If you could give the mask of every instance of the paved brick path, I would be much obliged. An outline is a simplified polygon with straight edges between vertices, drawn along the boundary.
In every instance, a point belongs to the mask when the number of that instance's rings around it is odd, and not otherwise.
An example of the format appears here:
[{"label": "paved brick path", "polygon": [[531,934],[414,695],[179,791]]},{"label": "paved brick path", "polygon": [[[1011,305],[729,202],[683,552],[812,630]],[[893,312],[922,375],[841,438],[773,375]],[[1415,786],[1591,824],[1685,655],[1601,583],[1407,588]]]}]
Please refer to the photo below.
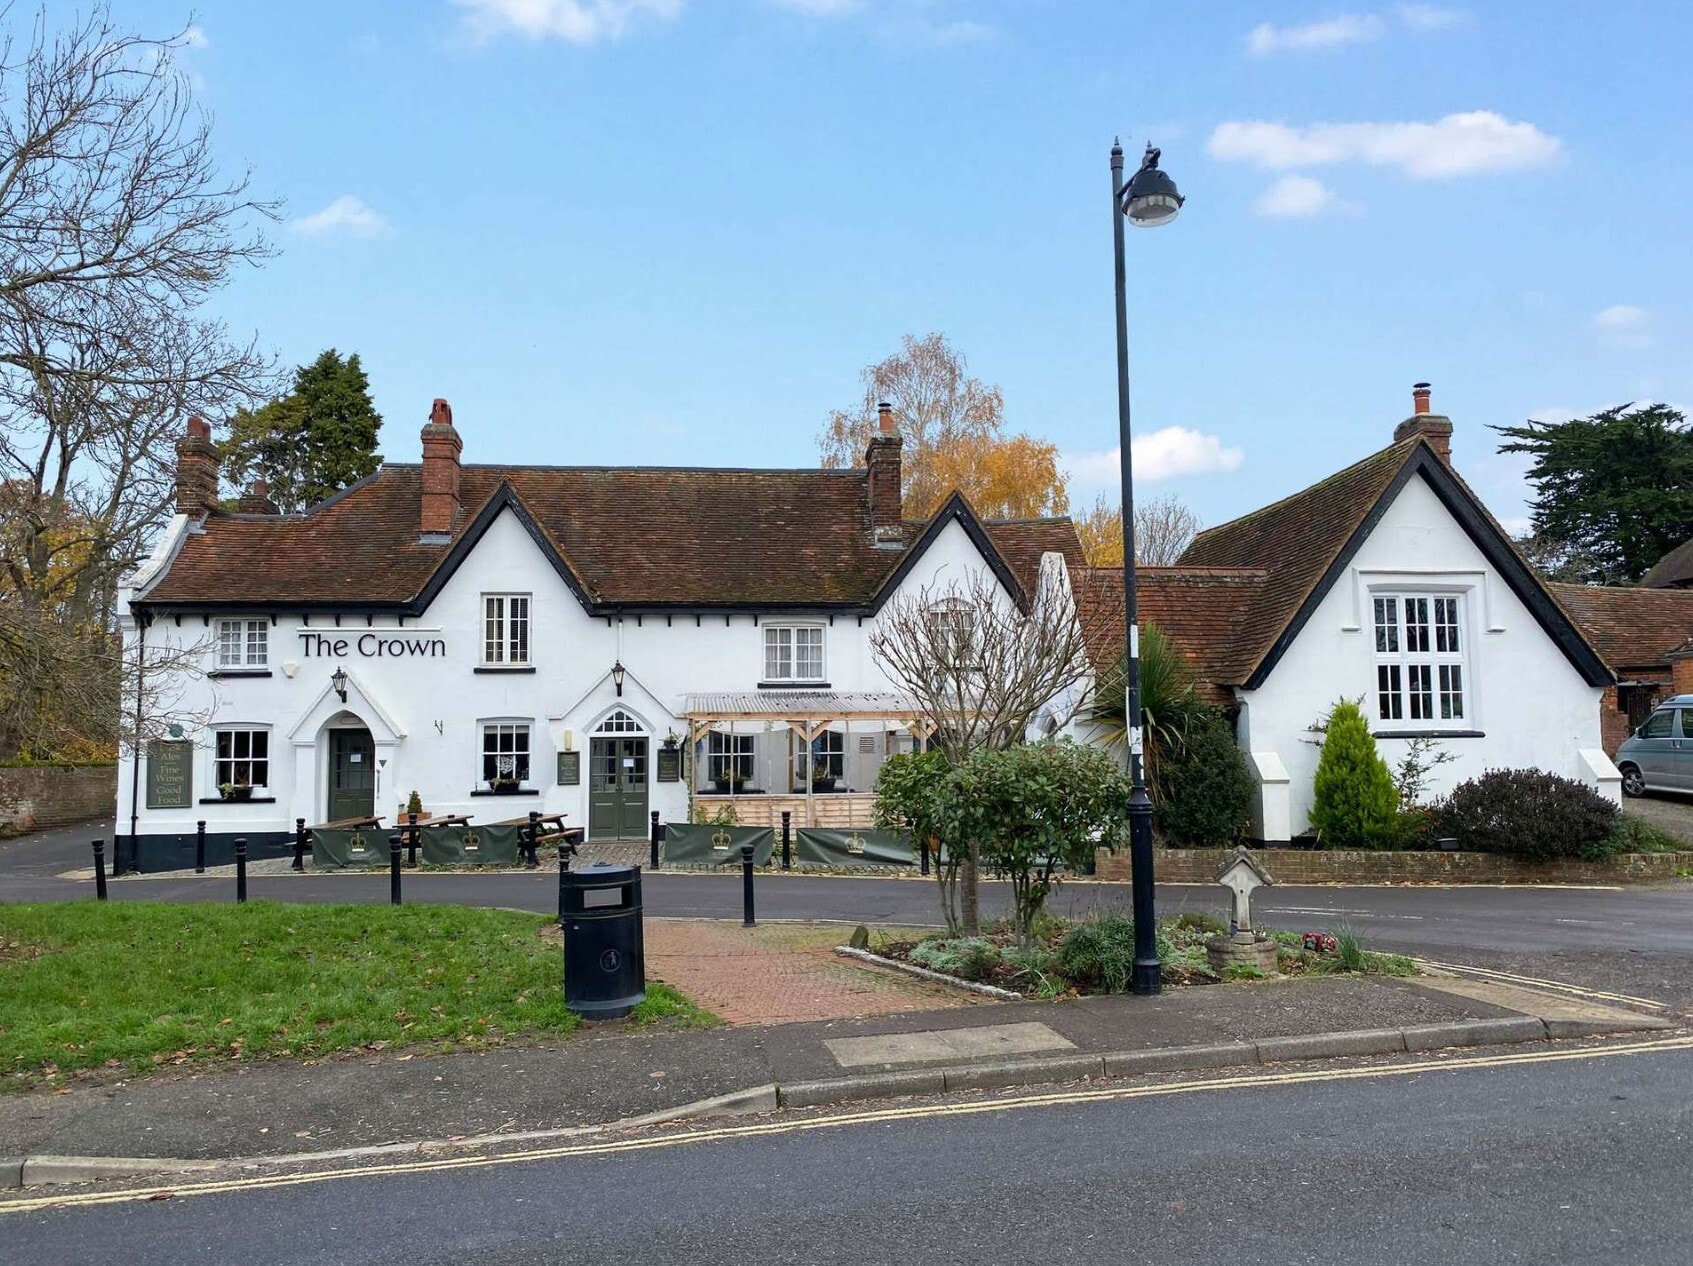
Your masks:
[{"label": "paved brick path", "polygon": [[987,1000],[858,964],[832,954],[832,946],[845,941],[850,928],[767,924],[751,929],[716,922],[648,918],[645,925],[645,957],[648,977],[671,985],[730,1023],[767,1024],[867,1017],[907,1011],[969,1006]]}]

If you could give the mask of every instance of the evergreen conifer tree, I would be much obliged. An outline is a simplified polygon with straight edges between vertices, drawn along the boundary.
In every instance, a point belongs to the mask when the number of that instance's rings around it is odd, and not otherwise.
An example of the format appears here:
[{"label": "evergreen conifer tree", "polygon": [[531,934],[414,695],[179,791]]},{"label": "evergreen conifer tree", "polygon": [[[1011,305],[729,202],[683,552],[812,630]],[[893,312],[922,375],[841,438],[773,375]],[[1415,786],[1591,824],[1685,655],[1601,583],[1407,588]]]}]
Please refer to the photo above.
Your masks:
[{"label": "evergreen conifer tree", "polygon": [[1376,742],[1356,701],[1344,700],[1336,705],[1330,717],[1315,777],[1314,799],[1310,820],[1325,848],[1375,848],[1391,838],[1396,822],[1399,797],[1389,769],[1377,750]]}]

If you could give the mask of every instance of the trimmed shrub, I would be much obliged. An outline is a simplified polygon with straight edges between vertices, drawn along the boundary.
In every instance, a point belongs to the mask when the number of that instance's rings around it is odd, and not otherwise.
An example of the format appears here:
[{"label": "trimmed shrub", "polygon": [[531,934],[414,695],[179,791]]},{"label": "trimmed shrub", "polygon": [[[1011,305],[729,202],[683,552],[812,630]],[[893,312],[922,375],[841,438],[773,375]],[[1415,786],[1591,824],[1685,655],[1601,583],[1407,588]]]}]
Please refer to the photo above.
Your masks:
[{"label": "trimmed shrub", "polygon": [[1398,836],[1399,793],[1357,703],[1345,699],[1336,705],[1328,721],[1314,784],[1314,803],[1309,817],[1323,848],[1349,849],[1389,847]]},{"label": "trimmed shrub", "polygon": [[1443,833],[1456,838],[1461,849],[1501,854],[1529,862],[1565,859],[1602,860],[1616,851],[1619,809],[1585,784],[1536,769],[1518,770],[1492,770],[1459,785],[1437,811]]},{"label": "trimmed shrub", "polygon": [[993,943],[983,938],[928,939],[913,947],[909,954],[910,961],[920,966],[971,981],[980,981],[991,975],[1000,962],[1000,951]]},{"label": "trimmed shrub", "polygon": [[1693,841],[1685,840],[1654,824],[1626,815],[1620,815],[1610,838],[1613,853],[1628,853],[1645,854],[1654,853],[1693,852]]},{"label": "trimmed shrub", "polygon": [[1197,709],[1189,719],[1182,743],[1165,751],[1159,773],[1159,797],[1155,809],[1155,825],[1166,842],[1175,847],[1229,846],[1246,829],[1257,785],[1228,722],[1220,710],[1208,707]]}]

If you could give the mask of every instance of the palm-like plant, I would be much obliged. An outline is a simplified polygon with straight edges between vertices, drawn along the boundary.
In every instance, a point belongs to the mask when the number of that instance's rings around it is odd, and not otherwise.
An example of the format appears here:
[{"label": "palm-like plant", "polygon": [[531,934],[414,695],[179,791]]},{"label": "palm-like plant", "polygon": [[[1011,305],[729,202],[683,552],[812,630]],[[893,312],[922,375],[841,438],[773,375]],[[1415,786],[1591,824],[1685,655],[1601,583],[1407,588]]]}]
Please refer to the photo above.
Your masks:
[{"label": "palm-like plant", "polygon": [[[1139,649],[1139,679],[1143,724],[1143,761],[1149,792],[1155,801],[1160,795],[1158,771],[1164,757],[1181,749],[1190,719],[1205,706],[1198,693],[1192,671],[1181,651],[1152,622],[1142,626]],[[1126,714],[1126,654],[1098,678],[1087,718],[1099,729],[1101,738],[1114,745],[1125,742],[1128,728]]]}]

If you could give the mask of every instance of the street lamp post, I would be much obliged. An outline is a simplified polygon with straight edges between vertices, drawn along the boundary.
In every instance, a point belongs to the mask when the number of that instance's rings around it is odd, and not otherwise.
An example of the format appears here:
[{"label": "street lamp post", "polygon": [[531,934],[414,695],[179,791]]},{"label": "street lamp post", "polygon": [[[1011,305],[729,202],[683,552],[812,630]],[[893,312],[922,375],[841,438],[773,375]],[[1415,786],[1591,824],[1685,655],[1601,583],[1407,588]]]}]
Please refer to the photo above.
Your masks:
[{"label": "street lamp post", "polygon": [[1129,771],[1133,785],[1129,809],[1135,954],[1131,980],[1132,993],[1149,996],[1161,992],[1161,967],[1157,951],[1151,804],[1144,776],[1142,711],[1140,697],[1134,514],[1127,336],[1124,219],[1140,227],[1157,227],[1175,218],[1183,201],[1170,177],[1158,169],[1159,151],[1149,144],[1139,170],[1126,184],[1123,180],[1124,154],[1119,142],[1111,150],[1114,252],[1124,596],[1126,632],[1126,711]]}]

